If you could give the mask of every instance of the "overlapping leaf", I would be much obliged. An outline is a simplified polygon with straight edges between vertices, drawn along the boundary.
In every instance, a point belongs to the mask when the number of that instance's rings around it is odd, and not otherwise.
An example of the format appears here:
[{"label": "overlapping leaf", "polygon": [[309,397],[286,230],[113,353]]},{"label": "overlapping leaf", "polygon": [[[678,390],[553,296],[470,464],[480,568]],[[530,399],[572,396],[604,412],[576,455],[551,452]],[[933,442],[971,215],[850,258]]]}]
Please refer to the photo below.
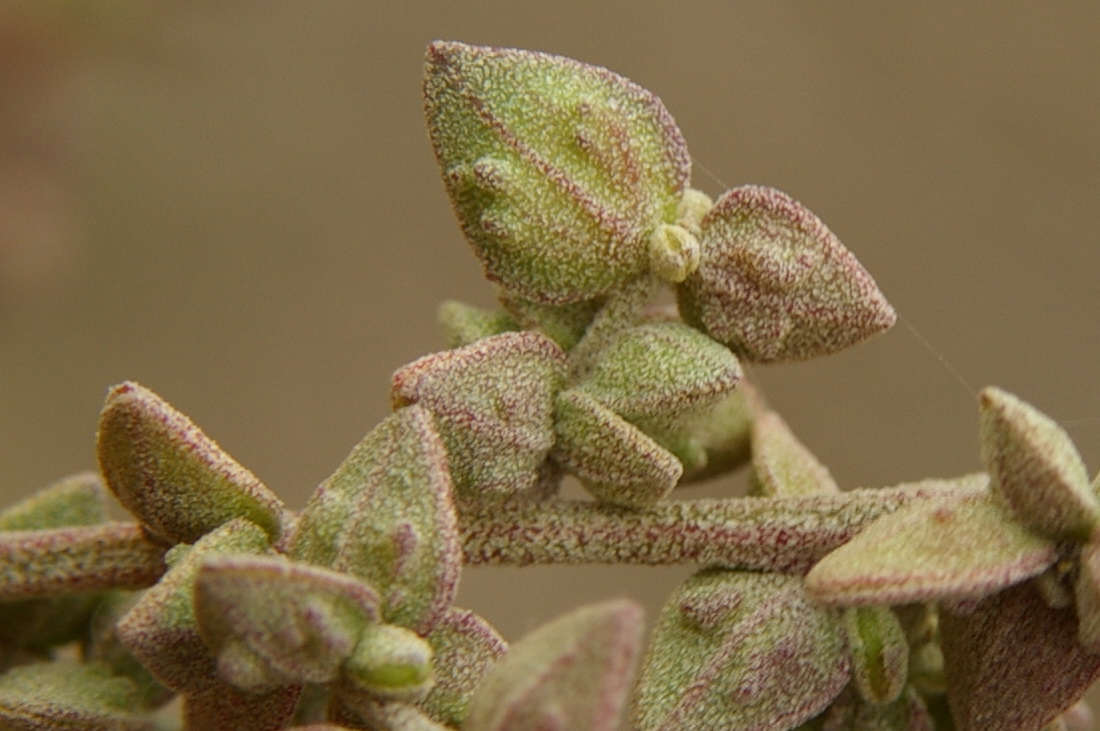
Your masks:
[{"label": "overlapping leaf", "polygon": [[90,663],[54,662],[25,665],[9,670],[0,677],[0,727],[17,731],[84,729],[92,731],[152,731],[151,723],[132,713],[140,698],[138,688],[127,679],[113,675],[104,666]]},{"label": "overlapping leaf", "polygon": [[428,47],[424,93],[429,132],[452,204],[467,237],[492,280],[528,299],[558,304],[591,298],[643,273],[649,267],[650,239],[661,224],[673,224],[690,171],[690,159],[680,132],[657,97],[613,72],[561,57],[529,51],[471,46],[454,42],[435,42]]},{"label": "overlapping leaf", "polygon": [[435,684],[420,705],[435,721],[459,728],[465,719],[470,698],[482,681],[485,675],[508,649],[505,641],[486,621],[471,611],[452,608],[441,618],[427,638],[433,649]]},{"label": "overlapping leaf", "polygon": [[683,318],[751,361],[772,362],[804,359],[841,350],[891,327],[897,316],[865,269],[815,214],[780,191],[757,186],[742,186],[725,192],[702,221],[702,258],[699,268],[677,288]]}]

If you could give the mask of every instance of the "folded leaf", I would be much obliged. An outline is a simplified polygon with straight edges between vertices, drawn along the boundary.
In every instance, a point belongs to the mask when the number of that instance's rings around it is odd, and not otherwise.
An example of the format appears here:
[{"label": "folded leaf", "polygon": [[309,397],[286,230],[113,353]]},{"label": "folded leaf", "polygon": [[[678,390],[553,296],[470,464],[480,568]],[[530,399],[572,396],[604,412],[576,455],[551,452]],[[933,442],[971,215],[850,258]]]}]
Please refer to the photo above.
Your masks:
[{"label": "folded leaf", "polygon": [[763,731],[785,731],[821,713],[848,683],[849,667],[842,628],[833,613],[812,603],[803,592],[800,577],[709,569],[694,575],[672,595],[661,612],[633,695],[634,726],[641,731],[748,729]]},{"label": "folded leaf", "polygon": [[426,638],[433,649],[435,683],[430,692],[419,704],[434,720],[459,728],[465,719],[470,698],[482,681],[485,675],[506,652],[507,644],[486,621],[471,611],[451,607]]},{"label": "folded leaf", "polygon": [[399,369],[393,376],[392,398],[396,408],[418,403],[432,413],[446,449],[448,463],[457,496],[477,499],[490,495],[503,496],[535,487],[540,468],[553,444],[552,406],[554,394],[561,388],[565,377],[565,353],[547,337],[533,332],[510,332],[480,340],[466,347],[425,356]]},{"label": "folded leaf", "polygon": [[481,47],[438,41],[428,46],[424,90],[429,132],[447,191],[464,231],[490,279],[528,299],[559,304],[591,298],[643,273],[649,267],[650,239],[662,223],[676,223],[677,207],[690,173],[690,158],[679,130],[658,97],[610,71],[557,56],[522,50]]},{"label": "folded leaf", "polygon": [[580,608],[549,622],[530,633],[513,645],[503,659],[489,671],[470,703],[463,731],[509,731],[513,729],[584,729],[588,731],[612,731],[619,727],[619,715],[629,689],[641,639],[642,617],[640,608],[625,599]]},{"label": "folded leaf", "polygon": [[1072,609],[1049,607],[1029,581],[982,600],[971,613],[961,614],[945,611],[941,613],[941,642],[944,654],[948,696],[954,721],[959,731],[1034,731],[1052,720],[1076,702],[1100,675],[1100,654],[1088,652],[1078,643],[1078,621]]},{"label": "folded leaf", "polygon": [[982,391],[980,398],[982,456],[991,477],[991,489],[1003,499],[1013,514],[1027,526],[1056,540],[1066,539],[1085,540],[1100,526],[1100,502],[1091,488],[1088,474],[1079,454],[1065,431],[1052,420],[1015,396],[995,387],[988,387]]},{"label": "folded leaf", "polygon": [[[350,657],[366,625],[380,621],[378,593],[368,585],[350,576],[272,556],[238,555],[214,555],[203,559],[195,579],[194,604],[199,630],[213,653],[219,654],[219,673],[239,688],[254,692],[297,683],[326,683],[337,679],[344,661]],[[245,665],[236,664],[235,659],[248,656]],[[258,673],[249,671],[258,664]]]},{"label": "folded leaf", "polygon": [[1057,546],[1051,541],[1029,531],[1015,521],[989,493],[947,496],[911,504],[875,521],[850,541],[823,558],[805,577],[806,588],[815,601],[834,606],[907,603],[951,599],[978,599],[1041,573],[1058,558]]},{"label": "folded leaf", "polygon": [[702,258],[698,270],[677,287],[680,307],[684,319],[751,361],[765,362],[800,360],[831,353],[856,344],[892,326],[897,316],[865,269],[815,214],[780,191],[757,186],[742,186],[725,192],[702,221]]},{"label": "folded leaf", "polygon": [[555,414],[555,427],[558,436],[554,454],[557,461],[580,480],[586,489],[601,501],[630,508],[645,508],[654,504],[674,489],[682,473],[682,465],[674,456],[639,429],[579,389],[570,389],[559,394]]},{"label": "folded leaf", "polygon": [[420,405],[398,410],[372,430],[313,495],[302,514],[290,550],[291,558],[359,576],[382,595],[382,618],[426,634],[450,604],[457,590],[461,553],[444,447],[433,425],[432,415]]},{"label": "folded leaf", "polygon": [[854,685],[865,700],[876,705],[888,704],[896,701],[905,686],[909,662],[909,647],[904,630],[897,616],[887,606],[850,607],[843,611],[842,618],[852,662],[852,673]]},{"label": "folded leaf", "polygon": [[697,331],[678,322],[651,322],[624,330],[603,349],[594,367],[577,387],[632,423],[675,420],[680,415],[713,405],[733,391],[742,374],[739,363],[729,350]]},{"label": "folded leaf", "polygon": [[234,460],[187,418],[151,391],[133,382],[127,382],[111,388],[101,415],[97,437],[100,467],[108,485],[122,504],[154,534],[168,543],[192,543],[210,531],[236,518],[244,518],[261,527],[274,539],[280,534],[286,510],[282,502],[253,475]]}]

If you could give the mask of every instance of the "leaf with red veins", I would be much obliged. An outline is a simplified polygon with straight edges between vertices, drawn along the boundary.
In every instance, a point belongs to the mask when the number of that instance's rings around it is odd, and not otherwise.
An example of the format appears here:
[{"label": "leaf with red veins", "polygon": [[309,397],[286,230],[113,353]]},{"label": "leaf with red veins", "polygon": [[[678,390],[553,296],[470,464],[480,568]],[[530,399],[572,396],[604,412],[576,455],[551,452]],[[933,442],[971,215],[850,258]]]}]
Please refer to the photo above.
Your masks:
[{"label": "leaf with red veins", "polygon": [[699,268],[678,287],[679,307],[685,320],[752,362],[771,362],[802,360],[843,350],[893,326],[897,316],[867,271],[815,214],[779,190],[757,186],[742,186],[725,192],[702,221],[702,258]]},{"label": "leaf with red veins", "polygon": [[427,409],[419,405],[402,408],[375,427],[312,496],[301,516],[289,553],[292,558],[358,576],[382,595],[382,618],[426,634],[451,603],[457,589],[461,560],[461,553],[446,452]]},{"label": "leaf with red veins", "polygon": [[980,396],[982,458],[991,476],[991,489],[1003,499],[1011,512],[1023,523],[1034,530],[1057,540],[1085,540],[1100,527],[1100,503],[1091,487],[1089,477],[1080,455],[1065,431],[1052,420],[1015,396],[995,387],[986,387]]},{"label": "leaf with red veins", "polygon": [[470,699],[486,674],[507,651],[507,644],[491,625],[472,611],[452,607],[440,620],[426,638],[433,649],[435,684],[426,697],[419,704],[433,719],[448,726],[459,727],[464,721]]},{"label": "leaf with red veins", "polygon": [[[987,491],[976,494],[951,495],[911,504],[875,521],[850,541],[823,558],[806,576],[806,588],[814,600],[832,606],[891,605],[940,600],[968,600],[980,598],[1040,574],[1059,557],[1055,543],[1024,528]],[[975,474],[959,483],[978,483],[987,478]]]},{"label": "leaf with red veins", "polygon": [[807,495],[818,493],[838,493],[839,488],[829,471],[797,438],[783,419],[776,412],[770,411],[759,416],[753,426],[752,445],[752,472],[751,479],[755,494],[769,497]]},{"label": "leaf with red veins", "polygon": [[111,388],[100,417],[97,446],[100,466],[107,484],[122,504],[155,535],[167,543],[192,543],[216,528],[236,518],[244,518],[263,528],[273,539],[277,538],[287,517],[285,505],[253,475],[226,453],[188,418],[151,391],[132,381]]},{"label": "leaf with red veins", "polygon": [[507,654],[490,670],[470,701],[464,731],[509,731],[513,729],[584,729],[588,731],[612,731],[619,728],[620,714],[629,691],[640,649],[643,619],[640,607],[627,600],[613,600],[576,609],[536,629],[511,646]]},{"label": "leaf with red veins", "polygon": [[741,728],[763,731],[785,731],[820,714],[848,683],[850,669],[842,629],[834,613],[813,604],[803,591],[800,577],[709,569],[694,575],[670,597],[659,617],[633,696],[634,727],[641,731],[710,730]]},{"label": "leaf with red veins", "polygon": [[643,509],[651,506],[673,491],[684,469],[675,456],[642,431],[580,389],[569,389],[559,394],[555,414],[555,425],[558,437],[553,457],[569,472],[577,477],[589,493],[604,502],[625,507]]},{"label": "leaf with red veins", "polygon": [[[350,656],[365,625],[380,621],[380,597],[373,588],[354,577],[313,566],[295,563],[279,556],[215,555],[203,559],[195,579],[194,606],[200,632],[212,651],[219,656],[219,671],[223,677],[242,689],[256,692],[294,683],[326,683],[337,679],[343,662]],[[261,672],[249,672],[256,666]]]},{"label": "leaf with red veins", "polygon": [[984,599],[970,612],[964,615],[942,610],[940,628],[945,664],[948,698],[958,731],[1032,731],[1042,727],[1074,704],[1100,675],[1100,654],[1090,652],[1079,644],[1077,618],[1071,608],[1049,607],[1029,581]]},{"label": "leaf with red veins", "polygon": [[477,341],[469,346],[428,355],[400,368],[393,376],[392,401],[397,408],[417,403],[431,412],[444,444],[457,497],[479,499],[492,495],[503,496],[537,487],[540,469],[553,445],[552,400],[565,381],[566,355],[550,338],[534,332],[509,332]]},{"label": "leaf with red veins", "polygon": [[696,330],[678,322],[652,322],[623,330],[601,351],[593,368],[577,386],[628,421],[640,424],[655,421],[671,421],[684,414],[711,406],[733,391],[741,377],[740,364],[729,350]]},{"label": "leaf with red veins", "polygon": [[269,550],[268,537],[262,529],[239,518],[212,531],[192,546],[180,545],[170,551],[167,558],[171,568],[156,585],[147,591],[118,623],[116,629],[119,640],[163,685],[179,692],[199,692],[224,684],[217,674],[216,659],[199,632],[194,609],[194,585],[196,574],[204,558],[217,553],[263,553]]},{"label": "leaf with red veins", "polygon": [[76,663],[64,661],[23,665],[11,669],[0,676],[0,727],[17,731],[81,729],[109,729],[117,731],[151,731],[154,725],[132,712],[140,703],[139,689],[126,678],[113,675],[105,666],[97,663]]},{"label": "leaf with red veins", "polygon": [[655,95],[609,70],[546,53],[437,41],[428,46],[423,90],[429,133],[455,213],[488,278],[525,298],[555,305],[590,299],[644,273],[650,266],[650,241],[662,224],[676,224],[678,206],[690,174],[690,158],[684,141],[670,114]]}]

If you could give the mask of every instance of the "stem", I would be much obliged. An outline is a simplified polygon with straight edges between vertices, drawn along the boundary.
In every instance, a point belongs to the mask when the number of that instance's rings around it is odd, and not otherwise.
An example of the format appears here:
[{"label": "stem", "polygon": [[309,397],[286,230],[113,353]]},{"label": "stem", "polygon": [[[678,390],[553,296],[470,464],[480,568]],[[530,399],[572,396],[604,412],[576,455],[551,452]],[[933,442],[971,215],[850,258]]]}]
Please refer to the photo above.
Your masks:
[{"label": "stem", "polygon": [[820,558],[848,541],[868,523],[911,502],[960,493],[985,491],[985,475],[959,480],[930,480],[879,489],[862,489],[841,493],[781,498],[739,498],[668,501],[642,512],[585,501],[515,501],[485,505],[463,504],[459,513],[466,564],[559,564],[604,563],[659,565],[693,563],[748,570],[805,574]]}]

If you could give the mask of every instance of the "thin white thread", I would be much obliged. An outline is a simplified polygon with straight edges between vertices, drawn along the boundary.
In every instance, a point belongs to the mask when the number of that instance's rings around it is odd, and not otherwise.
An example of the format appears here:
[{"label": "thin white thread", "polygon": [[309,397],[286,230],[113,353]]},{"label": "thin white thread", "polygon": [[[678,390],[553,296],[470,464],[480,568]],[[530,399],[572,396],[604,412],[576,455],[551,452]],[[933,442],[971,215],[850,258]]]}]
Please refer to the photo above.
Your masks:
[{"label": "thin white thread", "polygon": [[977,391],[949,361],[930,342],[915,326],[910,320],[895,309],[898,315],[898,320],[902,322],[910,332],[932,356],[936,358],[941,365],[972,398],[976,399],[978,395]]}]

